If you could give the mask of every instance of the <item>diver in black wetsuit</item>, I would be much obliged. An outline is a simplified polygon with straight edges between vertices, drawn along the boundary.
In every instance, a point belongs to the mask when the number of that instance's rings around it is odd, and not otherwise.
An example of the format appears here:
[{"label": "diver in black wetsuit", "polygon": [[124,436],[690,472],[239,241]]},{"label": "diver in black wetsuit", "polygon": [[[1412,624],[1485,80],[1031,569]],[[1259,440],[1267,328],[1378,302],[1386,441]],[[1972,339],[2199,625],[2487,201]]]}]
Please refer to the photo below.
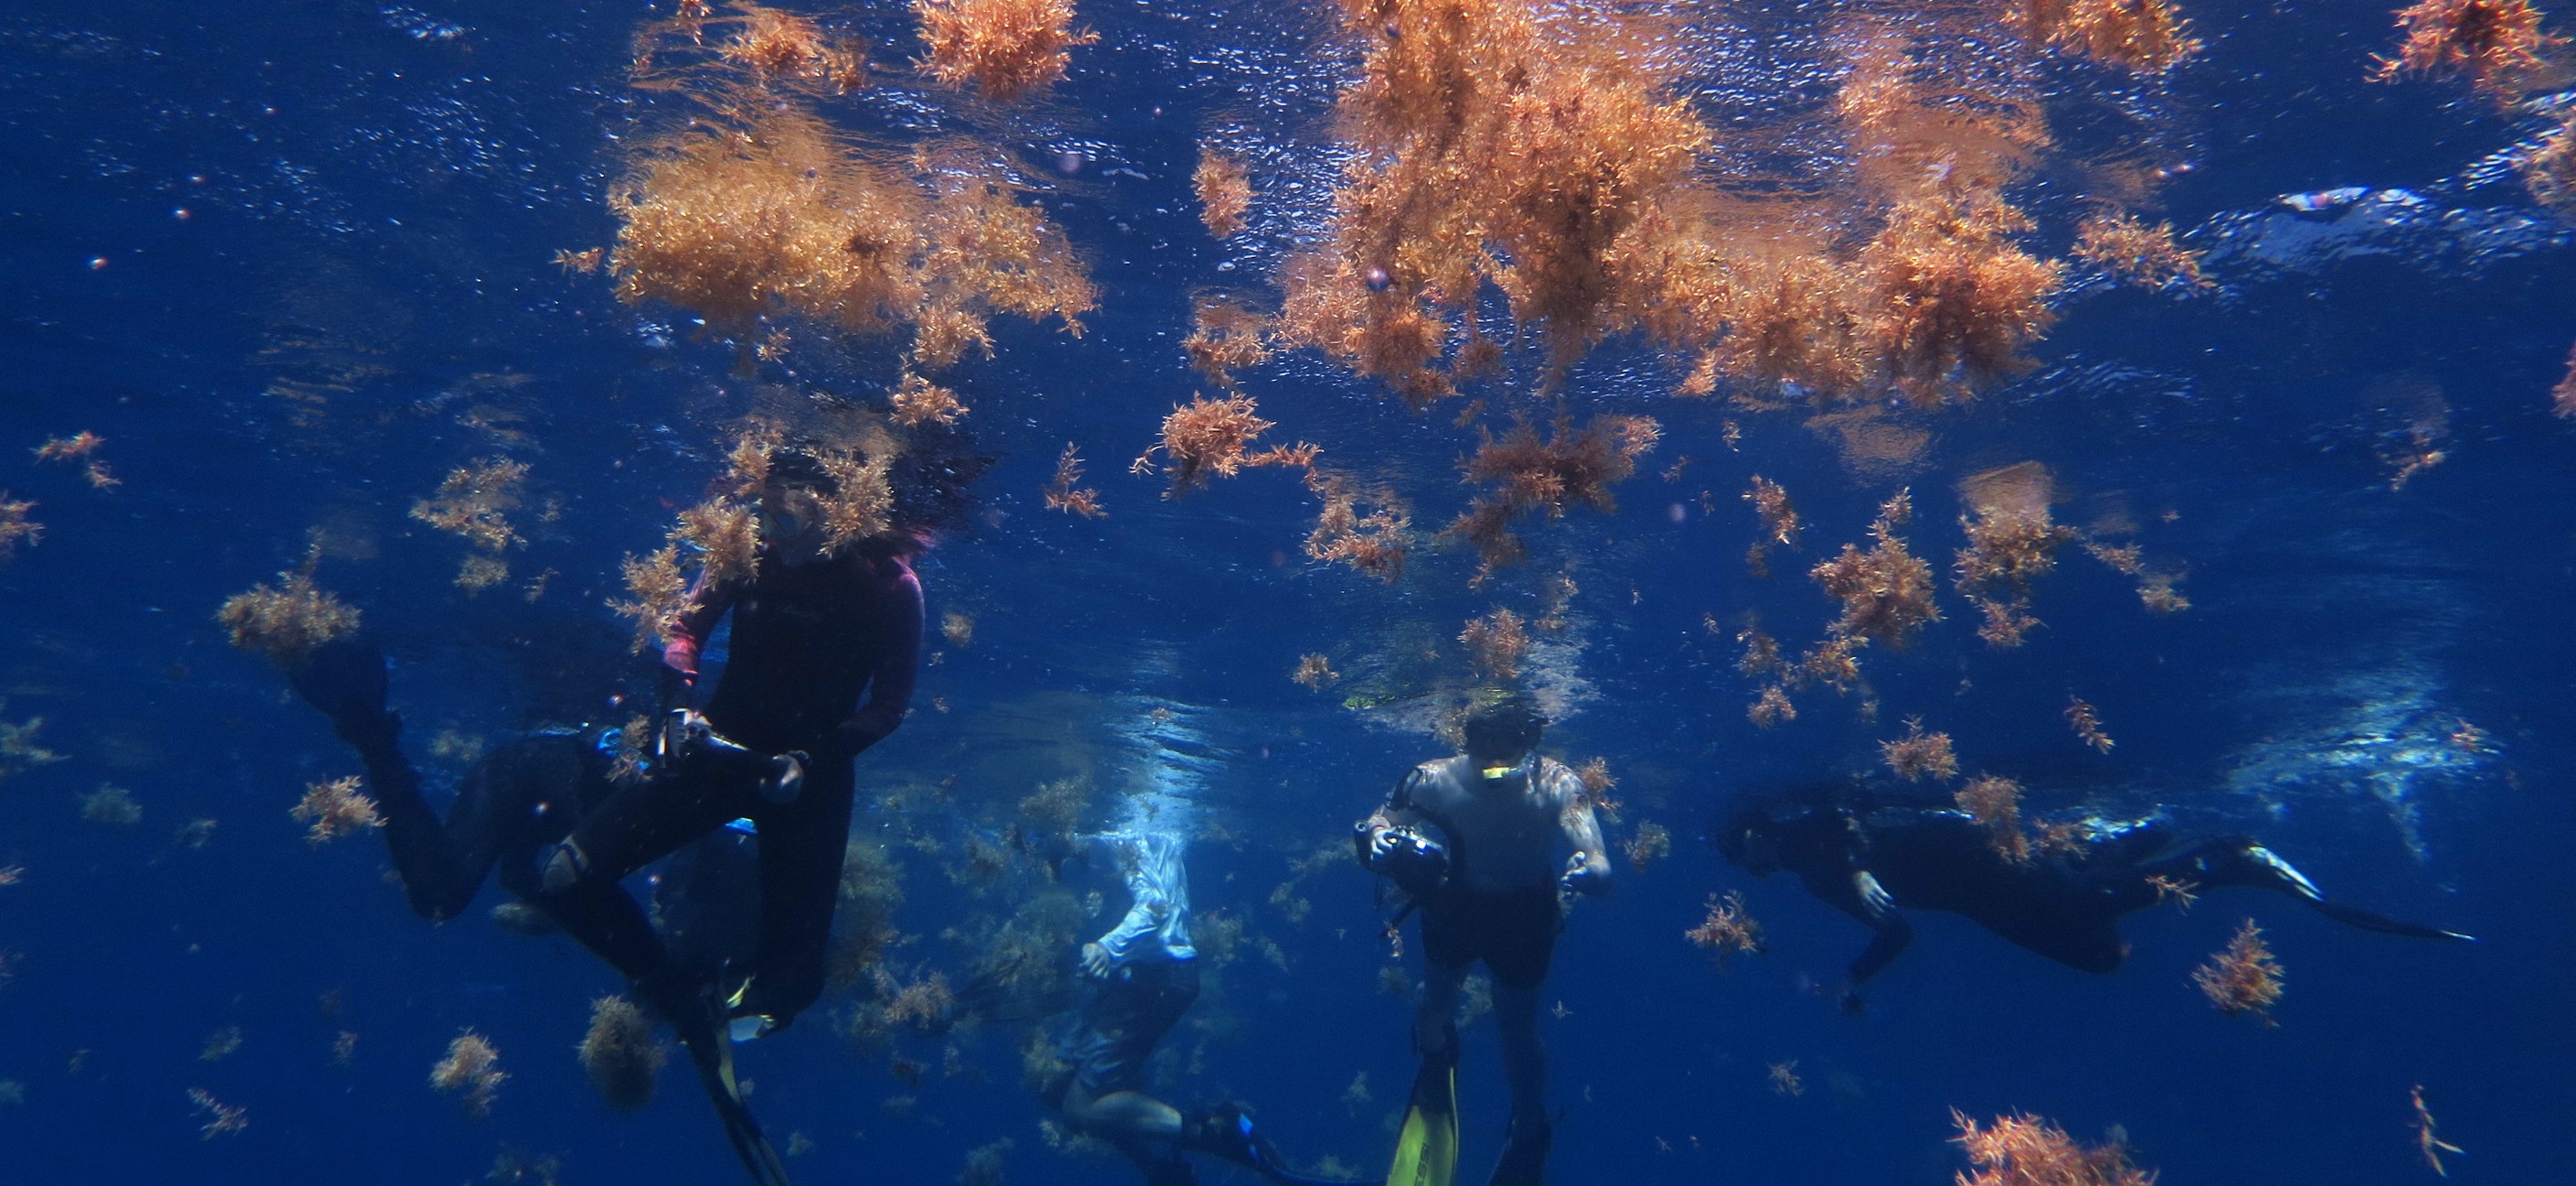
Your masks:
[{"label": "diver in black wetsuit", "polygon": [[1847,1012],[1861,1011],[1858,988],[1894,961],[1913,938],[1903,908],[1959,913],[2016,945],[2076,969],[2097,973],[2115,972],[2128,952],[2117,928],[2120,916],[2155,904],[2177,889],[2252,887],[2283,893],[2348,926],[2401,936],[2468,941],[2469,935],[2406,923],[2328,901],[2309,878],[2248,836],[2185,837],[2161,819],[2091,826],[2071,852],[2035,854],[2025,863],[1998,854],[1985,826],[1950,805],[1849,793],[1812,792],[1759,799],[1737,810],[1713,838],[1728,861],[1760,877],[1784,870],[1797,874],[1811,894],[1873,927],[1875,938],[1849,968],[1842,1004]]},{"label": "diver in black wetsuit", "polygon": [[[402,717],[386,708],[387,682],[383,653],[371,644],[344,641],[325,644],[287,667],[297,694],[330,717],[337,734],[357,751],[378,801],[387,845],[414,912],[436,923],[454,918],[468,906],[497,865],[502,885],[630,979],[639,998],[663,1017],[686,1048],[741,1160],[762,1186],[786,1186],[786,1169],[740,1098],[712,970],[672,956],[639,903],[616,881],[583,883],[552,890],[542,885],[537,859],[619,791],[613,756],[623,740],[616,729],[542,730],[506,741],[469,767],[445,819],[430,806],[399,744]],[[769,761],[698,732],[671,742],[672,759],[767,769]]]},{"label": "diver in black wetsuit", "polygon": [[546,859],[542,884],[551,893],[608,885],[738,818],[748,818],[756,828],[761,905],[759,936],[749,978],[729,1002],[739,1032],[764,1034],[783,1027],[820,996],[854,797],[853,759],[901,725],[914,686],[923,622],[922,590],[910,563],[922,544],[905,533],[862,539],[834,552],[825,548],[823,499],[839,492],[837,483],[810,454],[786,448],[773,453],[761,499],[761,554],[753,577],[729,582],[700,581],[663,654],[665,665],[694,682],[700,651],[720,620],[732,615],[730,657],[704,712],[712,730],[760,754],[789,755],[801,770],[801,787],[736,764],[685,764],[675,776],[624,787],[591,808]]}]

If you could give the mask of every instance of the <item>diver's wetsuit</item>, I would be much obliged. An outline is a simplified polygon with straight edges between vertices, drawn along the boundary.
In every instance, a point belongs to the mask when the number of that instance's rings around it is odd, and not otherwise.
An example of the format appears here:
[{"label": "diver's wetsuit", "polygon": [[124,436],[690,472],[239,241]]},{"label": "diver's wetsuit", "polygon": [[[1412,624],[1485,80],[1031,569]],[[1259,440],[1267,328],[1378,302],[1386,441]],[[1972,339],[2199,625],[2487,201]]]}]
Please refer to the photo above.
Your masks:
[{"label": "diver's wetsuit", "polygon": [[757,827],[761,894],[760,935],[749,990],[739,1011],[785,1023],[819,997],[825,982],[825,958],[852,810],[855,756],[900,726],[914,687],[923,620],[921,587],[906,558],[865,544],[804,566],[763,561],[756,579],[700,588],[676,631],[696,646],[731,612],[730,658],[704,712],[720,734],[758,753],[800,752],[807,757],[801,791],[788,804],[771,803],[750,777],[689,768],[648,784],[625,787],[583,815],[568,837],[584,863],[579,884],[611,884],[735,818],[749,818]]},{"label": "diver's wetsuit", "polygon": [[1740,809],[1715,837],[1729,861],[1762,875],[1783,868],[1797,875],[1813,895],[1873,927],[1876,937],[1847,970],[1855,988],[1895,961],[1913,937],[1900,909],[1941,910],[1961,914],[2018,946],[2079,970],[2105,974],[2118,969],[2128,952],[2117,928],[2120,916],[2155,904],[2166,891],[2149,879],[2198,888],[2253,887],[2284,893],[2349,926],[2410,937],[2466,939],[2457,933],[2405,923],[2327,901],[2308,878],[2247,836],[2183,837],[2162,820],[2094,826],[2072,853],[2038,854],[2020,864],[1997,853],[1985,828],[1965,812],[1934,803],[1807,796],[1759,801]]},{"label": "diver's wetsuit", "polygon": [[784,1164],[741,1099],[708,970],[673,956],[641,906],[616,880],[587,881],[547,890],[537,859],[623,789],[609,776],[619,739],[616,729],[543,730],[506,741],[469,767],[447,816],[442,820],[421,793],[419,778],[399,748],[401,717],[386,708],[385,656],[371,644],[344,641],[325,644],[287,668],[298,695],[329,716],[338,735],[358,752],[378,803],[386,842],[414,912],[434,922],[454,918],[468,906],[497,863],[502,884],[632,981],[639,996],[669,1023],[686,1048],[738,1157],[761,1186],[788,1186]]},{"label": "diver's wetsuit", "polygon": [[422,794],[418,777],[399,746],[400,717],[384,709],[383,658],[372,646],[339,643],[317,651],[295,677],[299,691],[331,717],[336,731],[360,755],[384,822],[383,835],[414,912],[438,923],[460,916],[497,864],[504,888],[535,906],[578,941],[639,984],[655,984],[666,970],[665,948],[641,905],[614,881],[579,885],[560,893],[545,893],[539,880],[539,853],[568,835],[578,820],[612,795],[607,748],[616,745],[614,730],[544,730],[505,741],[468,768],[456,800],[443,820]]}]

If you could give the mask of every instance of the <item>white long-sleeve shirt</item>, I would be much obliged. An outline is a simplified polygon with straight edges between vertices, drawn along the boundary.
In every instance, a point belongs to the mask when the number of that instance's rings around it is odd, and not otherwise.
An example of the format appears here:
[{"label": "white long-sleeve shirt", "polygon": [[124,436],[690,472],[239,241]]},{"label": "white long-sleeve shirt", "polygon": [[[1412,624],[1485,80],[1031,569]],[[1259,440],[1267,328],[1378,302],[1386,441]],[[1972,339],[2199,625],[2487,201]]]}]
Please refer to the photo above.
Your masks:
[{"label": "white long-sleeve shirt", "polygon": [[1108,953],[1113,968],[1148,960],[1187,960],[1196,958],[1187,927],[1189,907],[1187,878],[1183,858],[1187,845],[1177,836],[1158,833],[1109,833],[1091,837],[1094,860],[1113,863],[1131,895],[1132,904],[1120,922],[1097,941]]}]

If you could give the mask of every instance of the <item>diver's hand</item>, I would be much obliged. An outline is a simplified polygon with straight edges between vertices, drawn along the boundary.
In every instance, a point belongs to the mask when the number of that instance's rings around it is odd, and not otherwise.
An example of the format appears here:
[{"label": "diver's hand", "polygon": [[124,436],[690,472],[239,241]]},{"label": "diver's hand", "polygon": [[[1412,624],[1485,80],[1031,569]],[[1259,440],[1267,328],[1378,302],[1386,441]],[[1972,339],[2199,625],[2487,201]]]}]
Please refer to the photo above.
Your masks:
[{"label": "diver's hand", "polygon": [[664,665],[680,675],[686,682],[693,683],[699,674],[700,644],[693,638],[684,634],[674,636],[665,645],[662,652],[662,661]]},{"label": "diver's hand", "polygon": [[1873,918],[1884,917],[1894,908],[1892,897],[1882,884],[1867,870],[1855,872],[1853,879],[1854,888]]},{"label": "diver's hand", "polygon": [[1378,870],[1391,854],[1404,843],[1395,828],[1377,828],[1370,833],[1367,846],[1368,864],[1372,870]]},{"label": "diver's hand", "polygon": [[1106,979],[1111,969],[1111,957],[1106,948],[1098,942],[1085,943],[1079,955],[1079,967],[1083,975],[1094,980]]},{"label": "diver's hand", "polygon": [[1577,852],[1570,858],[1566,869],[1560,879],[1560,890],[1567,894],[1579,894],[1587,896],[1599,896],[1608,893],[1612,884],[1606,867],[1596,865],[1587,854]]}]

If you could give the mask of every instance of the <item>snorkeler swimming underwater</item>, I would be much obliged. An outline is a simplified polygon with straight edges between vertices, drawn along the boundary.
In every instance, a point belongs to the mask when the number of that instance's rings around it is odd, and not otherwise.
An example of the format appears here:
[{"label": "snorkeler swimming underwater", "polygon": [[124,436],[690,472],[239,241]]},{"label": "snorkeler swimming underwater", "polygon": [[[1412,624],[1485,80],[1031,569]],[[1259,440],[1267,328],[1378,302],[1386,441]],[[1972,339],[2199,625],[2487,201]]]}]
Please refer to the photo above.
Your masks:
[{"label": "snorkeler swimming underwater", "polygon": [[2185,837],[2161,820],[2089,821],[2055,850],[2016,859],[1997,850],[1990,830],[1953,805],[1839,788],[1819,788],[1749,800],[1718,824],[1712,839],[1729,862],[1758,878],[1788,870],[1817,898],[1872,927],[1875,937],[1847,969],[1845,1009],[1859,1011],[1859,989],[1899,957],[1914,938],[1903,909],[1959,913],[2017,946],[2078,970],[2106,974],[2117,970],[2129,954],[2117,928],[2120,917],[2197,890],[2248,887],[2280,892],[2349,927],[2408,937],[2468,941],[2465,934],[2393,920],[2332,901],[2287,861],[2245,836]]},{"label": "snorkeler swimming underwater", "polygon": [[[626,783],[679,775],[661,768],[625,778],[616,769],[616,751],[643,744],[612,729],[543,730],[501,743],[470,767],[444,820],[428,803],[400,743],[403,718],[387,707],[386,658],[373,644],[345,639],[322,644],[290,665],[286,673],[297,694],[329,719],[338,735],[358,753],[384,814],[380,828],[415,913],[439,924],[460,916],[495,869],[504,887],[623,974],[687,1049],[738,1155],[757,1182],[785,1185],[788,1173],[743,1101],[715,993],[716,969],[669,951],[643,908],[616,882],[564,887],[544,886],[537,859]],[[688,761],[675,752],[655,766],[686,766]],[[698,736],[699,747],[723,740]]]},{"label": "snorkeler swimming underwater", "polygon": [[[2576,729],[2565,591],[2576,503],[2576,0],[2267,5],[2198,0],[1719,3],[1677,0],[1049,0],[240,3],[13,1],[0,12],[0,324],[0,1141],[13,1181],[378,1182],[932,1182],[1557,1181],[2252,1182],[2576,1181],[2559,919]],[[1073,858],[1108,839],[1170,850],[1129,870]],[[654,1089],[682,1056],[731,1140],[708,1140],[697,1091]]]}]

